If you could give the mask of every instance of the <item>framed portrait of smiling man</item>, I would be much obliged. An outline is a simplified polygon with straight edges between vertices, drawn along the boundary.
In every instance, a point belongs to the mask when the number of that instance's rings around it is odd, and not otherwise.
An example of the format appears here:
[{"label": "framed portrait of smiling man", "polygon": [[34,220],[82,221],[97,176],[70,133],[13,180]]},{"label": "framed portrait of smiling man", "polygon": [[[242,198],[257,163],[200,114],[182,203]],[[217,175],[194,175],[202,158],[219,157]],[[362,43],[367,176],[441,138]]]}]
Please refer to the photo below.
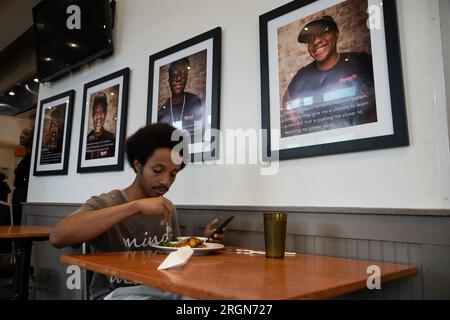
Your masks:
[{"label": "framed portrait of smiling man", "polygon": [[128,94],[129,68],[126,68],[109,75],[88,83],[84,87],[83,105],[77,173],[112,171],[118,171],[123,170],[124,159],[123,142],[125,139],[126,127]]},{"label": "framed portrait of smiling man", "polygon": [[260,16],[262,119],[262,127],[266,130],[268,142],[264,157],[270,160],[272,154],[277,154],[280,160],[409,145],[402,79],[396,9],[396,1],[362,0],[302,0],[292,2]]}]

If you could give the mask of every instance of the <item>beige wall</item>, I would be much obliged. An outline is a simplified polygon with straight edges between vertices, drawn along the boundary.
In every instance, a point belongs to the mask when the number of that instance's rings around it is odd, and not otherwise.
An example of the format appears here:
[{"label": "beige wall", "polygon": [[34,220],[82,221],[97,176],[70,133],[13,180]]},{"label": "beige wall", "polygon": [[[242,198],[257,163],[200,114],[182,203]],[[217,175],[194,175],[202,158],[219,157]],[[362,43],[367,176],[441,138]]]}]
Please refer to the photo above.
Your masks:
[{"label": "beige wall", "polygon": [[[450,31],[449,33],[450,27],[450,0],[440,0],[440,12],[442,15],[441,22],[442,38],[444,57],[443,61],[445,70],[445,82],[446,80],[445,88],[447,100],[447,110],[450,110]],[[450,128],[450,113],[448,113],[447,123]]]},{"label": "beige wall", "polygon": [[10,116],[0,115],[0,147],[13,148],[19,145],[19,140],[21,131],[25,128],[32,124],[31,120]]},{"label": "beige wall", "polygon": [[14,152],[14,148],[18,147],[19,145],[20,134],[23,129],[27,127],[31,124],[31,120],[24,119],[16,117],[0,115],[0,168],[8,169],[6,171],[8,178],[8,182],[12,190],[14,178],[14,170],[17,164],[20,159],[16,158]]},{"label": "beige wall", "polygon": [[0,167],[7,177],[7,181],[12,191],[13,187],[14,175],[14,171],[16,164],[16,163],[14,155],[14,150],[5,148],[0,148]]},{"label": "beige wall", "polygon": [[[432,22],[435,18],[429,7],[438,0],[398,0],[399,28],[407,114],[411,145],[407,147],[281,161],[278,175],[261,177],[259,165],[203,165],[189,166],[179,174],[167,197],[177,204],[198,205],[316,206],[339,207],[450,208],[450,190],[445,186],[449,179],[448,144],[442,143],[441,137],[448,134],[448,126],[439,119],[447,119],[445,102],[434,95],[439,86],[434,80],[443,71],[433,69],[434,49],[430,36],[440,32]],[[291,1],[287,0],[170,0],[118,0],[114,41],[115,55],[101,62],[97,62],[50,85],[41,86],[39,96],[40,100],[71,89],[76,90],[68,176],[31,177],[28,201],[77,203],[85,201],[92,195],[113,189],[126,187],[134,179],[134,172],[126,166],[123,172],[76,174],[82,105],[83,84],[126,67],[131,67],[127,136],[145,124],[147,112],[147,93],[149,56],[216,27],[222,26],[222,54],[220,128],[225,129],[261,129],[259,16]],[[223,147],[219,157],[225,159]]]}]

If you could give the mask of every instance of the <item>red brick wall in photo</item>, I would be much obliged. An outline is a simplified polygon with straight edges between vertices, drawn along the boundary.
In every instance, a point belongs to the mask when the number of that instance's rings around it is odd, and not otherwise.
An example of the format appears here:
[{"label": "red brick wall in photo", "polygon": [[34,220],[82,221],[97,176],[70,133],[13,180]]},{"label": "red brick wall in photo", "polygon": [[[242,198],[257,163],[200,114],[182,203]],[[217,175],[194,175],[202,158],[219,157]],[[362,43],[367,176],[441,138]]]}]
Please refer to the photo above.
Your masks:
[{"label": "red brick wall in photo", "polygon": [[[195,94],[204,102],[206,93],[206,78],[207,56],[207,49],[187,57],[190,63],[190,69],[186,86],[185,91]],[[158,103],[158,109],[171,95],[171,93],[168,81],[169,76],[168,74],[169,64],[160,67],[160,75]]]}]

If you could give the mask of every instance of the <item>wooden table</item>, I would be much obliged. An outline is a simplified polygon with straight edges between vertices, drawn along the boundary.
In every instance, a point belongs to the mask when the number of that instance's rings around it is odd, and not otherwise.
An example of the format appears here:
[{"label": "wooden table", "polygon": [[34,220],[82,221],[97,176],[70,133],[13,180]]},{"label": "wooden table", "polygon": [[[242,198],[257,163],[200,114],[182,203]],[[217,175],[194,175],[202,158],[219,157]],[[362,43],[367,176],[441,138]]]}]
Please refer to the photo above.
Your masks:
[{"label": "wooden table", "polygon": [[412,266],[381,263],[366,261],[298,254],[295,256],[282,259],[268,259],[260,255],[245,255],[224,251],[206,256],[193,256],[187,265],[183,267],[164,270],[157,270],[157,266],[167,257],[163,254],[158,254],[147,251],[108,253],[80,255],[62,255],[61,261],[66,263],[107,275],[125,279],[139,284],[143,284],[197,299],[254,300],[321,299],[330,298],[367,288],[367,267],[371,265],[378,265],[381,269],[381,279],[382,283],[416,274],[416,267]]},{"label": "wooden table", "polygon": [[51,227],[45,226],[0,226],[0,241],[5,239],[14,241],[15,255],[15,261],[13,285],[12,299],[17,300],[27,300],[29,295],[28,288],[28,284],[30,269],[30,264],[33,241],[41,241],[48,240],[51,229]]}]

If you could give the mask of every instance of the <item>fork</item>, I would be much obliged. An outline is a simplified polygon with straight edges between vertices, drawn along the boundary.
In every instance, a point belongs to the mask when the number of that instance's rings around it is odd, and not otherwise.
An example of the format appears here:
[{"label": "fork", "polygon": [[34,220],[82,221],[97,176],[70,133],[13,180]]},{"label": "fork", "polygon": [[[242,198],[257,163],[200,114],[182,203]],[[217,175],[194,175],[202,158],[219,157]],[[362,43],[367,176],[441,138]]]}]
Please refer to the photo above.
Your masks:
[{"label": "fork", "polygon": [[[257,254],[265,255],[265,251],[261,251],[248,249],[234,249],[234,251],[238,254],[258,255]],[[297,254],[294,252],[284,252],[285,256],[294,256]]]}]

